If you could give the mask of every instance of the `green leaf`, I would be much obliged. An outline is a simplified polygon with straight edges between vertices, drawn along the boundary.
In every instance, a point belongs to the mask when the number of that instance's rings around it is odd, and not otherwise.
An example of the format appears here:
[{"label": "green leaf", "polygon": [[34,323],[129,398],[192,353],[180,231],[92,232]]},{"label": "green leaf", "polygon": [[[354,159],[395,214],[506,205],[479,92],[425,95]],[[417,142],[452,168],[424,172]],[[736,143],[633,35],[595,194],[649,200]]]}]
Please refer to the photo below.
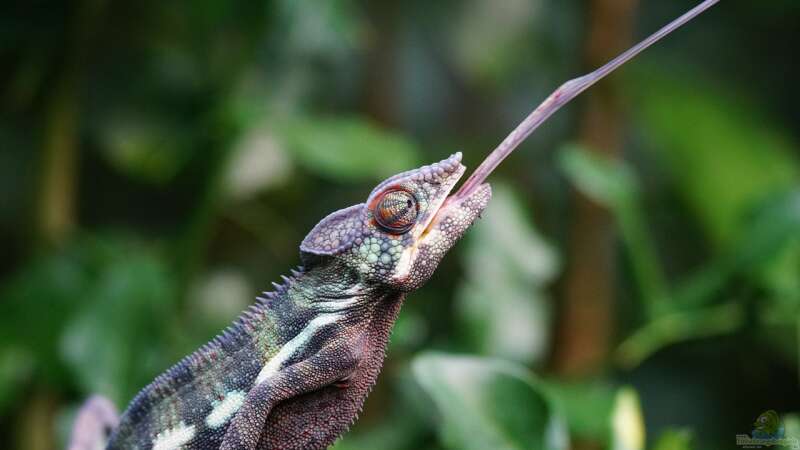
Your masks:
[{"label": "green leaf", "polygon": [[[743,219],[750,208],[771,195],[785,191],[799,179],[798,160],[792,156],[798,147],[774,121],[759,113],[758,105],[733,97],[728,93],[733,90],[720,88],[716,81],[706,81],[699,77],[681,79],[669,78],[660,67],[651,71],[641,71],[638,78],[642,81],[634,84],[639,94],[636,101],[637,117],[661,159],[666,164],[677,188],[718,248],[726,248],[743,238]],[[682,69],[674,68],[669,73],[686,73]]]},{"label": "green leaf", "polygon": [[412,367],[416,380],[433,400],[441,416],[440,437],[445,447],[457,449],[487,449],[506,450],[529,449],[562,449],[567,447],[568,441],[564,423],[556,412],[550,400],[537,385],[534,379],[522,366],[496,359],[449,355],[441,353],[426,353],[414,359]]},{"label": "green leaf", "polygon": [[170,124],[163,121],[144,117],[140,114],[123,114],[112,118],[102,125],[101,137],[103,144],[102,153],[109,163],[121,172],[131,177],[154,184],[167,184],[191,158],[192,138],[183,131],[179,124]]},{"label": "green leaf", "polygon": [[4,413],[6,409],[22,396],[25,384],[30,378],[33,366],[33,356],[28,352],[12,348],[3,348],[0,352],[0,414]]},{"label": "green leaf", "polygon": [[566,382],[551,379],[544,382],[544,386],[549,394],[555,399],[564,415],[569,426],[570,435],[578,439],[599,442],[609,442],[611,435],[611,429],[609,421],[614,405],[616,392],[614,386],[601,382]]},{"label": "green leaf", "polygon": [[0,341],[7,347],[29,354],[30,362],[42,369],[44,376],[51,380],[57,379],[65,373],[57,348],[57,342],[65,324],[74,313],[75,306],[82,304],[84,292],[91,283],[92,252],[81,244],[70,246],[62,251],[44,255],[29,261],[15,274],[10,278],[2,291],[0,305]]},{"label": "green leaf", "polygon": [[118,404],[124,404],[166,364],[164,351],[166,334],[170,327],[171,307],[174,303],[175,293],[171,279],[162,264],[145,253],[129,253],[123,258],[113,260],[98,273],[97,280],[87,292],[85,306],[66,327],[61,342],[62,355],[85,392],[97,392],[108,396]]},{"label": "green leaf", "polygon": [[765,202],[756,209],[752,219],[746,222],[745,237],[737,247],[733,263],[735,268],[762,282],[768,290],[772,292],[773,304],[783,307],[778,314],[794,315],[800,306],[800,188]]},{"label": "green leaf", "polygon": [[[524,70],[525,64],[544,65],[548,70],[553,60],[543,57],[544,49],[553,43],[547,41],[552,38],[546,34],[547,27],[543,27],[535,20],[537,11],[536,4],[524,1],[498,2],[469,2],[447,14],[448,18],[445,23],[452,31],[443,35],[452,49],[449,53],[461,76],[502,87],[511,84],[509,79],[514,74],[518,74]],[[536,33],[535,38],[537,45],[532,49],[529,44],[532,33]],[[526,53],[526,58],[518,58],[521,52]]]},{"label": "green leaf", "polygon": [[661,314],[648,322],[625,339],[618,347],[615,356],[617,361],[621,366],[629,369],[638,365],[648,357],[660,349],[667,346],[692,339],[698,339],[730,333],[740,328],[745,322],[746,316],[742,306],[736,303],[731,302],[723,304],[685,310],[677,310],[673,312]]},{"label": "green leaf", "polygon": [[656,450],[692,450],[692,439],[693,437],[691,431],[686,429],[671,429],[662,433],[658,439],[653,449]]},{"label": "green leaf", "polygon": [[744,222],[745,237],[735,252],[735,266],[753,270],[763,265],[776,256],[780,250],[785,249],[789,242],[800,235],[800,190],[795,190],[776,197],[762,203],[752,215],[752,219]]},{"label": "green leaf", "polygon": [[318,4],[302,2],[283,1],[278,3],[278,10],[281,15],[280,19],[282,23],[291,24],[284,46],[294,53],[296,58],[325,58],[333,60],[346,57],[348,53],[357,49],[365,43],[366,22],[362,16],[362,11],[352,2],[342,2]]},{"label": "green leaf", "polygon": [[546,286],[554,277],[558,269],[558,258],[551,245],[544,240],[527,217],[524,206],[509,187],[500,183],[493,185],[493,198],[481,220],[477,222],[469,234],[464,255],[467,277],[458,287],[457,295],[459,319],[463,322],[462,329],[471,333],[467,338],[470,348],[480,353],[526,363],[544,358],[548,350],[551,310],[545,291]]},{"label": "green leaf", "polygon": [[621,162],[604,156],[575,145],[567,145],[559,154],[559,164],[573,184],[585,195],[602,204],[612,209],[627,208],[634,198],[637,192],[637,182],[631,170]]},{"label": "green leaf", "polygon": [[353,117],[340,118],[311,118],[289,122],[278,131],[285,141],[287,148],[299,163],[319,174],[340,181],[348,182],[381,179],[406,170],[413,169],[419,165],[419,157],[417,149],[411,142],[399,135],[380,128],[365,119]]},{"label": "green leaf", "polygon": [[65,383],[60,377],[72,375],[79,386],[87,393],[98,392],[109,396],[123,405],[166,364],[164,351],[166,336],[170,329],[175,295],[174,282],[164,262],[137,240],[120,235],[105,235],[101,237],[77,239],[65,248],[33,261],[16,275],[3,293],[4,299],[0,304],[0,341],[2,345],[0,359],[13,357],[20,368],[33,367],[51,382]]},{"label": "green leaf", "polygon": [[559,162],[566,175],[579,191],[588,197],[610,209],[614,215],[621,232],[641,294],[650,315],[654,316],[669,308],[668,298],[669,294],[662,268],[651,236],[646,225],[645,213],[638,202],[638,183],[632,171],[623,161],[609,158],[575,145],[565,147],[559,154]]},{"label": "green leaf", "polygon": [[706,303],[714,299],[716,295],[733,276],[741,276],[752,279],[773,293],[770,297],[775,301],[768,304],[771,312],[788,318],[795,307],[800,306],[800,278],[797,274],[800,269],[800,190],[795,190],[767,200],[755,208],[743,225],[743,234],[746,238],[739,241],[727,252],[679,286],[674,297],[679,304],[686,305]]},{"label": "green leaf", "polygon": [[610,448],[616,450],[632,450],[643,449],[645,440],[644,422],[639,405],[638,396],[634,388],[626,387],[616,389],[610,385],[595,381],[566,383],[562,381],[548,380],[543,384],[547,391],[556,401],[567,420],[571,434],[578,439],[593,442],[611,442]]}]

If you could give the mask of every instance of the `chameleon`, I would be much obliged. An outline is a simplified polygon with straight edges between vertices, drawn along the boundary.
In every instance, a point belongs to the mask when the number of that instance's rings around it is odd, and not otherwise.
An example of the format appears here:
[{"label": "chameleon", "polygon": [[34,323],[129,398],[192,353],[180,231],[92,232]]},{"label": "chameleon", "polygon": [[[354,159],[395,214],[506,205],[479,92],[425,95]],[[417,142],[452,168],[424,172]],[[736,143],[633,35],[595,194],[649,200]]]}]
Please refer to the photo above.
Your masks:
[{"label": "chameleon", "polygon": [[525,139],[555,111],[646,48],[720,1],[705,1],[596,71],[564,83],[530,114],[474,171],[454,194],[453,190],[466,170],[459,152],[441,161],[389,177],[374,188],[364,202],[332,213],[317,223],[300,244],[300,266],[262,295],[219,335],[163,373],[137,394],[120,417],[109,400],[98,396],[88,399],[77,416],[68,450],[211,450],[324,449],[352,426],[380,372],[393,325],[406,298],[430,278],[444,257],[481,215],[491,199],[491,186],[484,180]]}]

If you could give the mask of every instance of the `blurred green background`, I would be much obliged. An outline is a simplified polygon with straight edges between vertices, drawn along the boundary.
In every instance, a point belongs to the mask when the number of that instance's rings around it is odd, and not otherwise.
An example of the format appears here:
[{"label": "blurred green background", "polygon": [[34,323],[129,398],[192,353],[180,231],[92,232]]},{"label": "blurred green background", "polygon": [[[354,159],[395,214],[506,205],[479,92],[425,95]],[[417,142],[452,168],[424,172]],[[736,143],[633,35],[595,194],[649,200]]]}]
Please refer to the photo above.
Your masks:
[{"label": "blurred green background", "polygon": [[[262,290],[298,264],[298,243],[325,214],[361,201],[383,177],[463,151],[466,165],[473,168],[533,107],[562,82],[595,67],[692,6],[694,1],[560,0],[349,2],[197,0],[193,2],[78,0],[67,2],[35,0],[0,6],[0,428],[0,449],[62,449],[75,409],[90,392],[108,395],[121,408],[154,376],[222,330]],[[340,450],[403,449],[728,449],[769,408],[781,413],[787,434],[800,438],[798,354],[800,303],[800,92],[797,88],[800,2],[726,0],[558,113],[491,177],[496,195],[484,217],[442,263],[430,283],[409,298],[397,323],[385,368],[358,424],[335,447]]]}]

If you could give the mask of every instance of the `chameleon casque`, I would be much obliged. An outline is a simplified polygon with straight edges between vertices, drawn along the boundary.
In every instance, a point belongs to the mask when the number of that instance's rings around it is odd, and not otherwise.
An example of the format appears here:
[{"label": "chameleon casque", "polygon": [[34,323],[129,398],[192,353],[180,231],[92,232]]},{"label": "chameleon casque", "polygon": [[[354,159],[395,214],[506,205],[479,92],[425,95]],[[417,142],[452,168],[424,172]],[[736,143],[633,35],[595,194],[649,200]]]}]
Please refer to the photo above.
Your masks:
[{"label": "chameleon casque", "polygon": [[483,181],[529,134],[564,104],[649,46],[720,1],[707,0],[596,71],[565,83],[532,112],[484,161],[454,195],[450,193],[465,171],[459,152],[442,161],[390,177],[376,186],[363,203],[330,214],[315,226],[300,244],[301,266],[259,299],[221,334],[159,376],[133,399],[119,419],[112,404],[101,397],[93,397],[83,406],[76,420],[69,450],[145,450],[322,449],[334,442],[355,420],[382,366],[390,333],[404,299],[430,278],[442,259],[481,214],[491,198],[491,187]]}]

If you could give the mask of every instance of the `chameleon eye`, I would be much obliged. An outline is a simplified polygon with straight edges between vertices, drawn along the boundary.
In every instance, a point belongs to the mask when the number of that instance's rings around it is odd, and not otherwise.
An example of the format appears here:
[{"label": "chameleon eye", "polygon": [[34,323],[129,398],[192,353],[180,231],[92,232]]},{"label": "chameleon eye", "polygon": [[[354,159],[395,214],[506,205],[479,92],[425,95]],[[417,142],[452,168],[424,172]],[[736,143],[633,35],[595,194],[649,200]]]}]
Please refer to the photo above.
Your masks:
[{"label": "chameleon eye", "polygon": [[418,214],[418,204],[416,198],[409,192],[402,190],[392,190],[383,194],[374,209],[373,214],[377,223],[388,232],[397,233],[405,233],[415,224]]}]

